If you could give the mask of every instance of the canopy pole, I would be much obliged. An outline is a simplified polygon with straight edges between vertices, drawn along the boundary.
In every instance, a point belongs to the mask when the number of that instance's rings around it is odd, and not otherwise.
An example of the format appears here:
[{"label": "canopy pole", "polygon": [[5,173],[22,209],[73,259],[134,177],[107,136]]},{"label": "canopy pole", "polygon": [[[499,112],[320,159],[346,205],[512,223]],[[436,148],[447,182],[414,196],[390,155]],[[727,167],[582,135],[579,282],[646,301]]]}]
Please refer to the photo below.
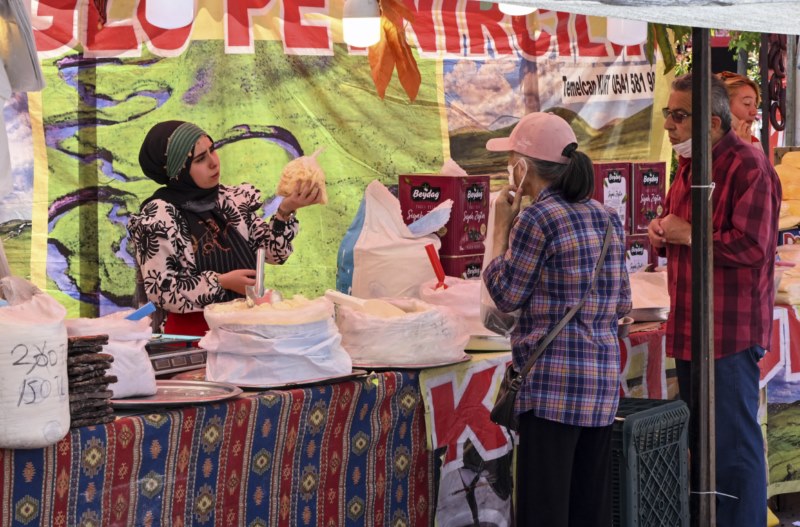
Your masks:
[{"label": "canopy pole", "polygon": [[694,28],[692,36],[692,112],[694,116],[692,123],[692,295],[691,347],[692,351],[690,443],[691,460],[690,505],[692,527],[705,527],[716,525],[714,359],[713,301],[713,262],[711,182],[711,140],[710,136],[711,110],[710,96],[711,76],[710,31],[703,28]]},{"label": "canopy pole", "polygon": [[787,35],[787,42],[786,89],[786,107],[784,144],[788,146],[796,146],[797,106],[796,102],[797,86],[797,35]]},{"label": "canopy pole", "polygon": [[771,100],[769,88],[769,62],[768,58],[769,50],[769,35],[763,32],[760,37],[759,58],[759,68],[761,79],[761,93],[762,105],[761,124],[760,139],[763,151],[765,152],[770,162],[775,162],[770,157],[769,137],[770,133],[770,110]]}]

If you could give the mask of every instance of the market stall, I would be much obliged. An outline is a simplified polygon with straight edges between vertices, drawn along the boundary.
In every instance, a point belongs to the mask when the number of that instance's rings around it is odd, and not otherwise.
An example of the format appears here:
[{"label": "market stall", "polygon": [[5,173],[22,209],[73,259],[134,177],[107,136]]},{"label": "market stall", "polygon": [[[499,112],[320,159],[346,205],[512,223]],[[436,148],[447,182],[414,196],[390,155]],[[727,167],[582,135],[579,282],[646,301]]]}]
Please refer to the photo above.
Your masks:
[{"label": "market stall", "polygon": [[[152,190],[152,183],[140,174],[136,159],[143,132],[156,122],[178,117],[205,123],[232,183],[247,181],[264,190],[266,216],[278,210],[280,198],[272,191],[285,164],[326,145],[318,160],[327,173],[328,204],[300,212],[302,227],[293,259],[266,274],[268,288],[318,297],[340,279],[344,240],[359,220],[359,202],[369,182],[377,180],[402,193],[405,174],[440,172],[450,159],[482,183],[505,168],[503,158],[487,156],[483,146],[488,138],[508,133],[519,115],[544,109],[569,119],[586,151],[597,161],[624,159],[626,168],[667,158],[657,111],[667,94],[662,68],[647,61],[643,44],[620,46],[607,41],[603,18],[542,10],[528,18],[505,16],[494,7],[468,2],[462,14],[447,6],[416,7],[408,32],[419,52],[420,87],[412,96],[404,82],[388,84],[379,101],[363,49],[342,45],[328,6],[200,1],[190,25],[164,31],[147,21],[144,2],[77,2],[69,5],[41,0],[32,12],[37,47],[48,86],[40,93],[14,94],[5,112],[11,133],[15,187],[2,201],[0,225],[14,273],[29,278],[66,307],[70,316],[97,317],[133,306],[135,263],[126,230],[130,217]],[[201,406],[156,407],[98,426],[75,428],[53,447],[0,451],[1,524],[145,524],[294,525],[427,524],[433,520],[436,502],[435,458],[441,452],[443,478],[463,465],[466,441],[484,463],[508,455],[510,437],[488,420],[488,410],[509,354],[482,354],[449,369],[423,369],[409,360],[403,371],[389,371],[314,387],[268,391]],[[655,326],[622,339],[621,394],[628,397],[673,398],[676,392],[664,352],[663,329]],[[800,346],[800,325],[793,310],[776,309],[774,345],[762,366],[775,423],[787,421],[795,387],[795,343]],[[800,476],[793,463],[799,457],[778,424],[769,429],[771,492],[793,491]],[[481,267],[480,251],[444,255],[462,277]],[[468,239],[477,242],[480,224]]]}]

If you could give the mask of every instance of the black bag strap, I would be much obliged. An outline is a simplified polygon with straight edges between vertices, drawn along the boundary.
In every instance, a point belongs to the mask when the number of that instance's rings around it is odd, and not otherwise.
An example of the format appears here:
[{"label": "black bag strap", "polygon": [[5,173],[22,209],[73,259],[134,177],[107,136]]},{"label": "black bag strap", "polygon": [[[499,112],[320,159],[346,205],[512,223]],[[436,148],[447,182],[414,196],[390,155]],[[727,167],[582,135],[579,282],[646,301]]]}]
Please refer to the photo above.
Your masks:
[{"label": "black bag strap", "polygon": [[590,285],[579,302],[571,308],[561,320],[539,344],[536,349],[529,358],[519,375],[520,380],[524,380],[536,361],[546,348],[583,305],[587,297],[594,287],[598,273],[603,264],[609,248],[612,232],[612,223],[609,219],[605,234],[604,243],[599,257],[594,269]]}]

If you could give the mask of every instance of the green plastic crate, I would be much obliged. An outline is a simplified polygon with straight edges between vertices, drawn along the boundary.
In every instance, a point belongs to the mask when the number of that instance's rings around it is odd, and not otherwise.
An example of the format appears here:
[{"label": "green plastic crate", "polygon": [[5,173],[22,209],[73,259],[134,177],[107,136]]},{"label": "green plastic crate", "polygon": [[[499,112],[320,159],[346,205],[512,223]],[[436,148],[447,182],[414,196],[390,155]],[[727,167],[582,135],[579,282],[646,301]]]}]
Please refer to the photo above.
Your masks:
[{"label": "green plastic crate", "polygon": [[688,462],[688,433],[689,411],[684,401],[622,398],[613,428],[612,443],[612,468],[613,526],[618,527],[689,527]]}]

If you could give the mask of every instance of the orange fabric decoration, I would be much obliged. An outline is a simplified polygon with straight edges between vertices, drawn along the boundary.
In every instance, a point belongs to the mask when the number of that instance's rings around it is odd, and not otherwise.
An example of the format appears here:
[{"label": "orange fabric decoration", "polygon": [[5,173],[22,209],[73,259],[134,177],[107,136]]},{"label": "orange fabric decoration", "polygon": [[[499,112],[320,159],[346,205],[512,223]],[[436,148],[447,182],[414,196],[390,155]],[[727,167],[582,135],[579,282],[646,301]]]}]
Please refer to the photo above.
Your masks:
[{"label": "orange fabric decoration", "polygon": [[382,14],[381,21],[381,40],[376,44],[368,49],[368,57],[374,82],[379,96],[383,99],[394,70],[397,69],[398,79],[411,101],[415,100],[421,84],[421,76],[411,49],[405,37],[404,20],[413,21],[413,13],[398,0],[380,0]]}]

